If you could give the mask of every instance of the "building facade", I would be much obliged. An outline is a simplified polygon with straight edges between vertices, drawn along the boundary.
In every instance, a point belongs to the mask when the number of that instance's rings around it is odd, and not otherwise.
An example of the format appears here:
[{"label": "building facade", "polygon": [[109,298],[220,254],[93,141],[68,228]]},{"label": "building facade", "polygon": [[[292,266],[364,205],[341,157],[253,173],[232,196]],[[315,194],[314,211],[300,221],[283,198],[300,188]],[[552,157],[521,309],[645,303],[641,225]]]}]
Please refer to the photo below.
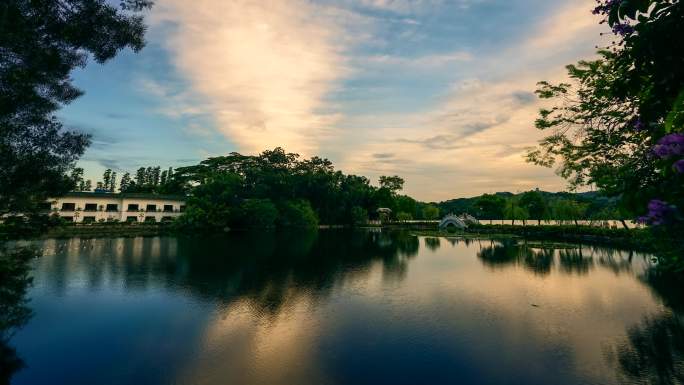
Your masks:
[{"label": "building facade", "polygon": [[79,223],[98,222],[156,222],[171,221],[181,215],[185,208],[185,197],[179,196],[133,193],[76,192],[71,192],[62,197],[50,199],[48,203],[50,212],[61,217],[67,221]]}]

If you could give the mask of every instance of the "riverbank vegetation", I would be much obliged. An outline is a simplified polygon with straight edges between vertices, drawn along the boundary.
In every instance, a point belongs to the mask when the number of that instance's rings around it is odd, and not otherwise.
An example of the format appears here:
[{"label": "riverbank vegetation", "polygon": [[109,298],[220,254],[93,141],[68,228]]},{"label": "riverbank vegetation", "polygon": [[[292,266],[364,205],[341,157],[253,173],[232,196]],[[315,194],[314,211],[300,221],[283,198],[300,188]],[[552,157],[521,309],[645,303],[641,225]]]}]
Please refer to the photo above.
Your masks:
[{"label": "riverbank vegetation", "polygon": [[572,83],[553,84],[546,82],[539,82],[538,96],[551,102],[549,107],[541,110],[535,126],[549,134],[528,155],[529,162],[548,167],[557,166],[558,173],[569,181],[571,186],[593,185],[610,196],[617,197],[624,209],[651,225],[658,253],[676,269],[684,270],[684,132],[684,54],[684,40],[675,36],[684,36],[684,5],[681,1],[659,0],[624,1],[620,0],[600,0],[593,13],[604,16],[603,22],[610,26],[615,36],[612,44],[598,52],[598,59],[566,66]]},{"label": "riverbank vegetation", "polygon": [[576,222],[582,220],[594,221],[619,220],[623,222],[623,227],[627,227],[626,221],[633,219],[628,212],[621,209],[618,199],[606,196],[598,192],[589,192],[579,193],[561,192],[555,193],[537,190],[520,193],[500,192],[492,194],[485,194],[475,197],[454,199],[432,204],[443,214],[450,213],[466,213],[482,220],[510,220],[511,224],[524,223],[530,219],[539,223],[546,220],[565,221]]}]

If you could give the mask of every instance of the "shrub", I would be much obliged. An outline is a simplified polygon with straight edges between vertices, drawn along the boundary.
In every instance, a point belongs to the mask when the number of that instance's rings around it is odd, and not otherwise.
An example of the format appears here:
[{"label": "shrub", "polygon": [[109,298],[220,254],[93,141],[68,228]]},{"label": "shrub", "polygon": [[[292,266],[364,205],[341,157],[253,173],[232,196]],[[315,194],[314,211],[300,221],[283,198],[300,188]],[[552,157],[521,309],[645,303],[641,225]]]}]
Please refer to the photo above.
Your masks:
[{"label": "shrub", "polygon": [[288,201],[281,205],[279,212],[278,222],[279,226],[285,227],[308,228],[314,228],[318,227],[318,218],[308,201],[302,200],[296,201]]}]

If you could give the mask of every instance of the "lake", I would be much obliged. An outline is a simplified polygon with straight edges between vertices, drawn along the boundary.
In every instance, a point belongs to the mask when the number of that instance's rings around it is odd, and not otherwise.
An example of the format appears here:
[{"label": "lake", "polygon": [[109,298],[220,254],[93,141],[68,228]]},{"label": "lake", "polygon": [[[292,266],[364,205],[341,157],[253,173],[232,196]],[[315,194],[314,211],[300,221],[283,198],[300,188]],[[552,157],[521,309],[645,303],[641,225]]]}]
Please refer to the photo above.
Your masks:
[{"label": "lake", "polygon": [[[15,384],[417,384],[444,383],[473,384],[676,384],[684,382],[684,299],[680,286],[657,274],[648,254],[582,245],[558,245],[508,240],[419,237],[403,232],[327,230],[316,233],[232,234],[223,237],[179,238],[175,237],[47,240],[36,242],[45,255],[32,261],[33,284],[27,294],[32,317],[2,347],[4,367],[0,374]],[[8,370],[7,362],[22,363]]]}]

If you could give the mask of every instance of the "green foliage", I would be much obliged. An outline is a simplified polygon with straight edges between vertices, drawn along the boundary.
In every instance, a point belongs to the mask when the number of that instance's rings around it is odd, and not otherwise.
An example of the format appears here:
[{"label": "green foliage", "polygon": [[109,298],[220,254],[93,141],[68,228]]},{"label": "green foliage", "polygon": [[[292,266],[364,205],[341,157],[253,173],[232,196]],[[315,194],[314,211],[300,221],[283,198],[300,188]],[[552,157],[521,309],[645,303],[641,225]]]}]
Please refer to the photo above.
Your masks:
[{"label": "green foliage", "polygon": [[423,219],[429,220],[433,220],[439,218],[440,212],[439,208],[433,205],[426,205],[422,210],[422,215]]},{"label": "green foliage", "polygon": [[[345,174],[335,169],[329,160],[316,157],[301,160],[298,154],[287,153],[281,147],[253,156],[236,153],[208,159],[197,165],[179,168],[172,174],[166,174],[166,184],[194,197],[188,203],[188,210],[193,206],[203,207],[203,215],[214,206],[210,204],[202,205],[198,200],[214,201],[209,195],[216,195],[219,191],[211,191],[208,196],[201,193],[203,186],[213,184],[220,176],[229,174],[239,177],[238,185],[229,207],[238,207],[251,200],[268,200],[276,206],[280,216],[275,222],[280,226],[301,226],[310,227],[319,222],[326,224],[357,224],[361,220],[365,222],[369,213],[375,214],[378,207],[389,207],[393,209],[399,206],[413,213],[418,212],[418,203],[411,198],[395,194],[404,181],[397,177],[384,177],[382,183],[385,187],[375,188],[366,177]],[[256,227],[247,223],[244,215],[229,215],[232,227]],[[140,180],[145,180],[144,172],[140,170]]]},{"label": "green foliage", "polygon": [[63,226],[65,223],[61,217],[54,215],[47,215],[39,213],[31,213],[27,215],[13,216],[5,217],[0,225],[0,242],[4,239],[29,238],[38,236],[53,228]]},{"label": "green foliage", "polygon": [[474,205],[477,209],[477,213],[475,214],[478,218],[485,219],[500,219],[504,217],[504,209],[506,205],[506,199],[499,195],[493,194],[484,194],[475,200]]},{"label": "green foliage", "polygon": [[151,2],[143,0],[125,0],[117,7],[102,0],[47,0],[43,1],[7,0],[0,3],[0,155],[0,213],[34,211],[47,197],[60,195],[75,187],[68,174],[73,169],[75,161],[82,155],[89,143],[89,136],[65,130],[54,114],[60,107],[73,101],[83,93],[72,84],[71,73],[75,68],[83,67],[90,56],[101,64],[112,58],[121,50],[130,46],[135,52],[143,48],[145,27],[138,11],[151,6]]},{"label": "green foliage", "polygon": [[542,194],[538,191],[529,191],[522,194],[520,198],[520,205],[528,212],[530,219],[535,219],[539,221],[546,218],[548,209],[547,204]]},{"label": "green foliage", "polygon": [[318,228],[318,218],[308,201],[300,200],[295,201],[287,201],[279,207],[278,225],[282,227],[303,228]]},{"label": "green foliage", "polygon": [[239,222],[244,226],[248,228],[268,229],[274,227],[279,214],[275,205],[268,199],[247,199],[239,206]]},{"label": "green foliage", "polygon": [[241,201],[237,198],[242,187],[241,183],[241,179],[238,175],[230,173],[216,175],[194,189],[192,197],[189,198],[186,204],[186,209],[183,215],[178,219],[177,226],[188,229],[223,229],[228,228],[235,223],[236,218],[244,214],[236,208]]},{"label": "green foliage", "polygon": [[395,194],[403,189],[404,181],[401,177],[395,175],[393,176],[381,176],[379,179],[380,188],[386,189]]},{"label": "green foliage", "polygon": [[396,219],[399,221],[405,221],[412,220],[413,218],[410,213],[404,212],[398,212],[396,215]]},{"label": "green foliage", "polygon": [[359,225],[366,224],[368,221],[368,214],[367,210],[362,207],[358,206],[353,206],[351,210],[351,214],[352,222],[353,225]]},{"label": "green foliage", "polygon": [[595,12],[605,16],[605,21],[617,35],[616,42],[608,49],[599,51],[599,59],[566,66],[572,83],[554,85],[541,81],[537,93],[541,99],[550,99],[553,103],[551,107],[541,111],[535,126],[550,133],[540,142],[540,146],[528,153],[528,161],[547,167],[558,165],[558,173],[567,179],[573,187],[592,184],[608,195],[620,198],[621,208],[620,213],[635,216],[649,212],[645,218],[657,227],[664,226],[670,229],[654,229],[667,246],[660,251],[669,255],[673,249],[684,250],[684,242],[680,230],[684,225],[684,172],[673,167],[676,161],[683,162],[684,156],[680,151],[655,151],[668,134],[671,139],[684,131],[684,38],[684,3],[680,1],[658,0],[641,0],[637,1],[600,1]]},{"label": "green foliage", "polygon": [[27,306],[28,300],[26,296],[28,289],[32,283],[32,279],[30,276],[30,262],[37,254],[36,250],[28,248],[9,249],[3,245],[0,250],[0,342],[4,342],[12,333],[15,329],[24,325],[31,316],[32,312]]},{"label": "green foliage", "polygon": [[503,211],[504,219],[510,219],[512,224],[514,224],[516,220],[520,220],[524,221],[529,218],[529,214],[527,210],[523,206],[522,208],[519,201],[517,198],[513,198],[507,200]]}]

